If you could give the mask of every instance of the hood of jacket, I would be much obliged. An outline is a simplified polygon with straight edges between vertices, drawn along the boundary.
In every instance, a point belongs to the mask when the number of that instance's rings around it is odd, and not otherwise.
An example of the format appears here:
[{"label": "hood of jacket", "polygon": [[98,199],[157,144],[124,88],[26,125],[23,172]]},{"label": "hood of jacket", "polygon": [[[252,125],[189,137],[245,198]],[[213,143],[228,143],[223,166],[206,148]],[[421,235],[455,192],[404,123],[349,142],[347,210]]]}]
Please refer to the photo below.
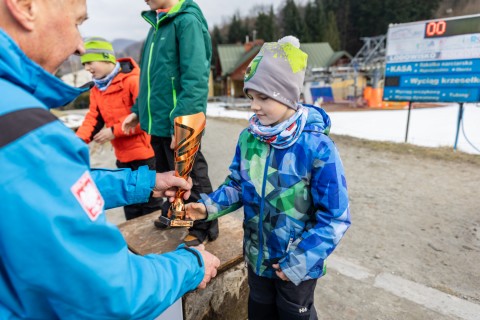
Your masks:
[{"label": "hood of jacket", "polygon": [[308,108],[308,115],[304,130],[307,131],[317,131],[322,133],[329,136],[331,126],[331,122],[330,118],[326,112],[322,108],[307,104],[303,104],[304,107]]},{"label": "hood of jacket", "polygon": [[140,69],[138,65],[133,58],[129,57],[124,57],[126,58],[118,58],[117,61],[120,65],[121,69],[120,71],[115,77],[112,82],[112,84],[123,80],[123,78],[130,76],[139,76],[140,74]]},{"label": "hood of jacket", "polygon": [[16,85],[28,92],[43,103],[49,108],[54,108],[63,106],[70,102],[83,92],[88,90],[88,88],[77,88],[70,86],[46,71],[36,63],[26,56],[25,54],[3,29],[0,29],[0,78]]},{"label": "hood of jacket", "polygon": [[[161,23],[165,23],[169,20],[175,18],[178,14],[190,13],[194,15],[201,21],[204,26],[208,29],[208,25],[206,20],[201,12],[201,11],[197,4],[192,0],[180,0],[177,4],[170,9],[170,10],[161,21]],[[158,27],[157,16],[156,10],[150,10],[142,12],[142,16],[154,27]]]}]

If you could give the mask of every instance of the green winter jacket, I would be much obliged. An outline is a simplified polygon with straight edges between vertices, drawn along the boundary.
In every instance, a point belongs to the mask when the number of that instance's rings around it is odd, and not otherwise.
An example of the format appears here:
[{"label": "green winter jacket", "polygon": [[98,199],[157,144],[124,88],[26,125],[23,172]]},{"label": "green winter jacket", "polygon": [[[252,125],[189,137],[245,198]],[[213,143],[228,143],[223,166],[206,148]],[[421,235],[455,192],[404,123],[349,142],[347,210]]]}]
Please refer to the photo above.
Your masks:
[{"label": "green winter jacket", "polygon": [[141,59],[140,92],[132,111],[139,115],[141,128],[151,135],[163,137],[170,137],[173,133],[173,121],[175,117],[202,112],[206,113],[206,107],[208,95],[208,82],[212,49],[207,23],[198,5],[192,0],[180,0],[168,13],[160,18],[157,23],[156,11],[144,11],[141,16],[152,26],[145,41]]}]

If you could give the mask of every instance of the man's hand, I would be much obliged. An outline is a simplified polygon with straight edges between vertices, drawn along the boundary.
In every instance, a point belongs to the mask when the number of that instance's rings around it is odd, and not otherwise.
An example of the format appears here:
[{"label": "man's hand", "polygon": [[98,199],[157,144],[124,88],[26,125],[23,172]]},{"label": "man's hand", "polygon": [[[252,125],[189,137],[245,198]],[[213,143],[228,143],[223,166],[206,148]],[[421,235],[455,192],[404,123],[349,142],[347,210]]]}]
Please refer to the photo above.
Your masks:
[{"label": "man's hand", "polygon": [[205,250],[204,244],[200,244],[199,246],[190,247],[197,250],[198,250],[202,256],[205,267],[205,273],[204,277],[202,281],[198,286],[197,288],[200,289],[205,289],[208,282],[217,275],[217,270],[220,265],[220,261],[217,257]]},{"label": "man's hand", "polygon": [[172,135],[171,140],[170,149],[173,150],[175,149],[175,137],[176,136]]},{"label": "man's hand", "polygon": [[189,219],[194,221],[197,220],[202,220],[206,218],[207,217],[207,213],[205,205],[201,203],[192,202],[192,203],[185,204],[186,215],[186,219]]},{"label": "man's hand", "polygon": [[273,264],[272,267],[277,271],[275,271],[277,276],[284,281],[290,281],[290,280],[283,272],[280,268],[280,265],[278,264]]},{"label": "man's hand", "polygon": [[135,131],[136,126],[138,125],[139,121],[137,114],[133,113],[130,113],[125,119],[122,124],[122,131],[127,135],[133,134]]},{"label": "man's hand", "polygon": [[93,140],[98,143],[102,144],[109,141],[113,140],[115,137],[111,128],[104,128],[93,137]]},{"label": "man's hand", "polygon": [[188,180],[175,176],[175,171],[169,171],[171,172],[157,173],[156,174],[155,186],[153,190],[153,197],[168,197],[172,202],[177,189],[187,190],[184,195],[185,200],[190,197],[190,190],[192,187],[192,181],[190,177]]}]

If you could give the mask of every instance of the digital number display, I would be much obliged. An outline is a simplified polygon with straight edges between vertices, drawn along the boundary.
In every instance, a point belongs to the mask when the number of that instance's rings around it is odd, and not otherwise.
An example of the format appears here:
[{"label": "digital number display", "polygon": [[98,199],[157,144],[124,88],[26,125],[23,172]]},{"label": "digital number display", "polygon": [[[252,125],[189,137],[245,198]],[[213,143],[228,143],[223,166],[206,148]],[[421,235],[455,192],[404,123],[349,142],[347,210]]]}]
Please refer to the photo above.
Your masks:
[{"label": "digital number display", "polygon": [[480,16],[476,16],[474,17],[469,17],[461,19],[451,20],[438,20],[427,22],[425,25],[425,32],[424,37],[429,38],[446,37],[459,35],[472,34],[480,33]]}]

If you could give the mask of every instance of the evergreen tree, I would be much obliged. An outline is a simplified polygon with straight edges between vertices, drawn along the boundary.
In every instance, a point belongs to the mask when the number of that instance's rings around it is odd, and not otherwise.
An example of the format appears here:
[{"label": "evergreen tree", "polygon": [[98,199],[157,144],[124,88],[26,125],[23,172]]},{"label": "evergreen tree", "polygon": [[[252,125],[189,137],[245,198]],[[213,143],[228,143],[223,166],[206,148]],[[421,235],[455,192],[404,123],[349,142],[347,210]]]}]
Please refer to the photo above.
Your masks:
[{"label": "evergreen tree", "polygon": [[269,16],[263,12],[259,12],[256,18],[255,25],[255,29],[257,33],[257,37],[266,41],[272,41],[272,37],[271,32],[269,35]]},{"label": "evergreen tree", "polygon": [[[350,40],[348,41],[347,50],[351,52],[357,52],[363,44],[360,39],[362,37],[376,36],[386,34],[388,29],[388,25],[392,23],[401,23],[432,19],[435,11],[437,10],[441,0],[374,0],[364,1],[348,0],[350,3],[351,12],[349,20],[350,24],[348,28]],[[327,0],[330,1],[337,1],[335,0]]]},{"label": "evergreen tree", "polygon": [[295,3],[294,0],[287,0],[285,5],[282,11],[283,21],[283,34],[284,36],[288,35],[292,35],[297,37],[302,42],[304,42],[305,34],[305,29],[306,29],[304,20],[303,20]]},{"label": "evergreen tree", "polygon": [[333,11],[329,11],[327,15],[327,24],[324,37],[324,41],[329,43],[332,48],[336,51],[340,49],[340,36],[338,28],[335,14]]},{"label": "evergreen tree", "polygon": [[351,23],[350,18],[351,13],[350,6],[350,1],[346,0],[342,5],[341,11],[337,9],[336,14],[337,25],[339,32],[341,47],[342,48],[346,48],[346,44],[347,44],[351,36],[349,29]]},{"label": "evergreen tree", "polygon": [[244,41],[246,34],[239,14],[238,12],[233,15],[231,23],[230,23],[228,32],[227,41],[229,43],[236,43],[240,42],[240,43]]},{"label": "evergreen tree", "polygon": [[429,0],[425,1],[409,0],[385,0],[385,4],[384,13],[386,17],[386,27],[391,23],[399,23],[417,21],[423,20],[427,20],[432,18],[434,13],[440,4],[440,0]]},{"label": "evergreen tree", "polygon": [[269,20],[271,23],[270,28],[272,29],[270,30],[269,31],[269,35],[271,35],[270,41],[277,41],[279,36],[278,32],[277,21],[277,17],[275,13],[274,14],[273,4],[270,8],[269,15]]},{"label": "evergreen tree", "polygon": [[308,33],[310,37],[309,41],[315,42],[319,42],[323,41],[325,31],[326,23],[326,18],[322,0],[314,0],[313,2],[309,2],[305,9],[305,22]]},{"label": "evergreen tree", "polygon": [[332,11],[336,13],[344,6],[345,2],[349,1],[351,0],[323,0],[322,3],[324,4],[324,8],[326,12]]},{"label": "evergreen tree", "polygon": [[273,10],[273,6],[271,6],[268,14],[261,12],[258,13],[255,23],[255,29],[257,32],[257,38],[262,39],[268,42],[277,41],[276,28],[276,16]]},{"label": "evergreen tree", "polygon": [[[220,32],[224,35],[223,42],[234,43],[245,41],[245,35],[252,34],[248,28],[257,30],[257,38],[261,38],[267,41],[275,41],[283,35],[296,35],[302,42],[313,41],[327,41],[337,49],[344,48],[353,55],[364,45],[360,38],[386,34],[389,23],[399,23],[432,19],[442,0],[312,0],[308,0],[305,7],[297,6],[295,0],[284,0],[284,4],[277,16],[271,6],[268,15],[265,10],[257,14],[256,21],[241,20],[239,12],[234,15],[230,23],[224,26]],[[333,18],[329,13],[333,12]],[[278,26],[276,21],[280,21]]]},{"label": "evergreen tree", "polygon": [[218,45],[223,43],[223,37],[219,28],[215,25],[212,32],[211,36],[212,42],[212,53],[211,68],[214,76],[216,77],[220,75],[220,71],[221,71],[219,58],[218,49]]},{"label": "evergreen tree", "polygon": [[312,5],[309,1],[306,6],[304,11],[305,31],[303,38],[303,42],[311,42],[315,41],[313,39],[315,35],[315,31],[313,27],[314,27],[316,22],[316,18],[312,9]]},{"label": "evergreen tree", "polygon": [[250,18],[248,17],[242,20],[242,28],[243,38],[241,41],[241,42],[245,42],[246,41],[246,37],[249,36],[249,41],[252,41],[253,37],[254,22],[255,20],[254,18]]},{"label": "evergreen tree", "polygon": [[217,25],[215,25],[212,32],[211,36],[212,40],[212,43],[216,45],[225,43],[224,42],[223,37],[219,28]]}]

